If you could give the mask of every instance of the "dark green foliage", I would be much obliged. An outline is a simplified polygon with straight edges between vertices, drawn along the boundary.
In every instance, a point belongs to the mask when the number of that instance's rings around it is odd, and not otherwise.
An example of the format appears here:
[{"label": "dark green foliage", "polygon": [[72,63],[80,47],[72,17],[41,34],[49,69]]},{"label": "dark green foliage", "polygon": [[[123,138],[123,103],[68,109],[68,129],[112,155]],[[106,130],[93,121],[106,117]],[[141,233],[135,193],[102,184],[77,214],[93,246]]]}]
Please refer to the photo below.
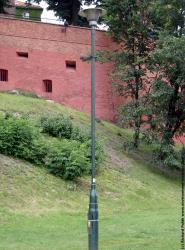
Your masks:
[{"label": "dark green foliage", "polygon": [[71,121],[68,117],[64,117],[63,115],[48,115],[41,117],[41,126],[44,133],[46,133],[51,136],[62,138],[67,138],[67,139],[71,138],[72,134],[73,126]]},{"label": "dark green foliage", "polygon": [[153,30],[153,25],[150,18],[151,12],[152,0],[130,0],[132,1],[124,0],[104,0],[103,5],[107,10],[107,18],[106,20],[110,30],[109,30],[112,37],[120,46],[119,50],[115,51],[113,55],[110,55],[110,60],[114,62],[114,70],[112,76],[112,80],[115,91],[126,100],[127,104],[122,106],[120,113],[123,124],[125,127],[131,126],[134,130],[133,145],[136,149],[139,144],[141,127],[143,123],[143,115],[150,112],[146,109],[148,100],[147,96],[150,89],[150,83],[147,76],[148,72],[146,68],[146,64],[149,53],[153,48],[153,44],[155,37]]},{"label": "dark green foliage", "polygon": [[185,165],[185,147],[183,144],[183,147],[181,151],[181,157],[182,169]]},{"label": "dark green foliage", "polygon": [[10,7],[10,3],[9,0],[0,0],[0,13],[6,13],[5,8]]},{"label": "dark green foliage", "polygon": [[[50,145],[48,140],[43,137],[39,135],[33,142],[30,147],[30,150],[29,157],[24,160],[26,160],[36,165],[40,166],[44,166],[45,164],[45,158],[49,152],[50,150],[49,144]],[[20,158],[21,158],[25,159],[23,158],[20,154]]]},{"label": "dark green foliage", "polygon": [[48,150],[47,143],[44,139],[40,134],[37,128],[35,128],[33,124],[26,119],[13,117],[10,113],[3,118],[0,118],[0,153],[13,156],[19,158],[26,160],[37,165],[43,165],[44,161],[44,157],[46,156]]},{"label": "dark green foliage", "polygon": [[86,142],[89,140],[90,140],[90,131],[87,130],[87,129],[77,126],[73,125],[71,137],[71,139],[81,142],[81,143]]},{"label": "dark green foliage", "polygon": [[27,120],[22,119],[18,119],[14,117],[7,118],[9,119],[0,118],[0,152],[4,154],[22,158],[25,159],[29,159],[30,157],[30,153],[32,149],[34,142],[38,135],[37,131],[35,130]]},{"label": "dark green foliage", "polygon": [[[90,133],[86,129],[72,124],[72,121],[67,117],[63,117],[65,116],[61,115],[55,114],[57,115],[44,115],[41,119],[41,127],[44,133],[48,133],[46,134],[59,138],[71,139],[69,140],[73,142],[73,146],[71,144],[71,151],[74,145],[78,145],[78,147],[81,151],[82,147],[85,151],[80,153],[82,154],[79,157],[79,162],[84,160],[84,156],[88,163],[92,162],[91,161],[91,140]],[[104,157],[103,150],[100,142],[98,140],[96,143],[96,162],[97,166],[101,163]],[[60,164],[56,164],[56,167],[51,161],[52,166],[52,170],[53,174],[54,172],[59,175],[61,169],[62,169]],[[72,153],[73,158],[76,151],[76,155],[81,152],[74,150],[73,155]],[[69,145],[69,150],[70,148],[70,147],[69,143],[68,142],[66,149]],[[58,152],[58,146],[56,150],[55,152]],[[53,152],[52,152],[50,157],[52,158]],[[67,167],[68,171],[71,168]],[[84,167],[86,165],[85,161],[84,163]],[[61,172],[62,177],[63,176],[63,172]],[[58,160],[61,157],[59,156]],[[81,171],[80,169],[77,170]],[[78,164],[78,162],[75,163]]]},{"label": "dark green foliage", "polygon": [[[115,50],[114,53],[104,53],[100,54],[102,62],[110,60],[116,64],[112,76],[112,80],[115,90],[127,101],[120,110],[120,116],[124,126],[133,128],[134,132],[133,143],[125,146],[138,148],[141,131],[146,143],[159,143],[158,158],[165,166],[175,167],[179,167],[179,158],[174,150],[174,144],[173,137],[185,133],[185,125],[184,121],[185,117],[185,101],[185,76],[184,71],[185,59],[184,46],[185,42],[184,37],[185,28],[184,30],[185,0],[177,0],[129,0],[104,0],[103,4],[107,10],[107,17],[106,21],[110,28],[110,33],[113,38],[119,45],[119,50]],[[148,78],[149,72],[153,74],[154,78]],[[156,40],[160,40],[159,41],[156,48]],[[141,126],[146,123],[148,126]],[[159,35],[163,32],[163,36]],[[102,54],[104,57],[102,61]]]},{"label": "dark green foliage", "polygon": [[[45,0],[45,1],[48,5],[48,10],[50,10],[54,11],[55,15],[62,19],[62,20],[66,20],[69,25],[82,26],[88,26],[88,22],[87,22],[86,18],[80,17],[78,14],[80,10],[80,7],[82,3],[80,0]],[[39,3],[42,1],[40,0],[30,0],[27,2],[34,2]],[[91,1],[86,1],[89,2],[93,2]]]},{"label": "dark green foliage", "polygon": [[49,135],[54,137],[70,139],[82,142],[82,143],[88,141],[90,138],[90,132],[86,129],[79,126],[74,125],[69,117],[66,117],[62,115],[57,114],[55,115],[50,115],[48,114],[41,117],[40,122],[43,133],[45,133]]},{"label": "dark green foliage", "polygon": [[184,25],[185,5],[185,1],[183,0],[157,0],[153,2],[152,14],[151,17],[156,29],[163,31],[167,31],[169,34],[177,36],[181,36],[184,31]]},{"label": "dark green foliage", "polygon": [[157,146],[158,145],[160,144],[160,140],[159,139],[156,135],[155,131],[145,129],[146,130],[142,131],[142,140],[145,144],[152,145],[152,144]]},{"label": "dark green foliage", "polygon": [[161,143],[160,151],[159,156],[162,160],[166,161],[168,150],[170,159],[168,162],[172,164],[172,159],[173,155],[172,151],[174,143],[172,137],[182,135],[185,131],[185,64],[185,37],[164,36],[164,35],[160,37],[156,50],[151,54],[150,61],[151,66],[150,67],[156,75],[152,83],[152,93],[150,98],[151,102],[151,106],[153,113],[152,119],[150,121],[154,125],[150,127],[156,134],[156,136],[160,139]]},{"label": "dark green foliage", "polygon": [[172,144],[166,143],[162,143],[160,147],[155,152],[155,157],[157,162],[163,166],[166,167],[173,169],[180,169],[180,162],[179,153],[175,151]]},{"label": "dark green foliage", "polygon": [[[14,117],[11,113],[4,117],[0,117],[0,153],[26,160],[34,164],[47,167],[50,172],[55,175],[63,178],[67,180],[72,180],[85,174],[90,174],[90,170],[91,154],[90,150],[91,146],[89,134],[84,132],[79,127],[74,127],[69,118],[60,115],[54,116],[48,116],[49,126],[44,125],[44,128],[48,128],[48,134],[59,138],[45,137],[41,134],[39,129],[27,119]],[[102,148],[98,142],[97,144],[96,157],[97,165],[103,160],[103,153]],[[61,139],[61,137],[66,138],[68,139]],[[47,120],[45,116],[44,122]]]},{"label": "dark green foliage", "polygon": [[[55,15],[63,20],[68,21],[66,22],[70,25],[78,26],[87,27],[89,26],[87,19],[80,16],[78,14],[80,10],[81,4],[82,6],[82,1],[78,0],[44,0],[48,5],[48,10],[50,10],[54,11]],[[96,5],[100,5],[102,1],[100,0],[94,0],[96,1],[90,0],[85,0],[84,3],[88,5],[92,3]],[[26,2],[34,2],[39,3],[42,1],[40,0],[29,0]]]},{"label": "dark green foliage", "polygon": [[157,159],[163,163],[163,165],[176,168],[179,167],[179,158],[174,149],[174,136],[182,135],[185,131],[185,65],[185,49],[184,28],[185,0],[156,0],[153,5],[153,15],[152,15],[154,26],[157,27],[161,34],[156,48],[149,58],[149,67],[155,76],[151,83],[151,95],[149,96],[152,113],[148,121],[150,125],[149,133],[156,137],[161,144],[157,153]]},{"label": "dark green foliage", "polygon": [[86,150],[86,146],[76,141],[63,140],[59,142],[52,145],[45,159],[45,164],[48,168],[51,173],[55,175],[63,178],[68,180],[72,180],[76,178],[85,174],[89,174],[90,170],[90,164],[89,159],[85,156]]}]

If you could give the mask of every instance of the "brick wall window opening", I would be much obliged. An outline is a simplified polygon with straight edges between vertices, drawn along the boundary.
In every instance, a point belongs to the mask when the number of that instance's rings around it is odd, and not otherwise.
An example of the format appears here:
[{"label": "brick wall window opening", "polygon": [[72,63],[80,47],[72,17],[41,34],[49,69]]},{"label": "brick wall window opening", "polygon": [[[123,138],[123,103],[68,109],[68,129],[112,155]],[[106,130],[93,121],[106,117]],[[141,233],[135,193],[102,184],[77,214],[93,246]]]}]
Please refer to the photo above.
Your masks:
[{"label": "brick wall window opening", "polygon": [[28,58],[28,52],[17,52],[17,56],[25,58]]},{"label": "brick wall window opening", "polygon": [[50,93],[52,92],[52,80],[43,80],[44,87],[44,91]]},{"label": "brick wall window opening", "polygon": [[67,69],[76,70],[76,61],[66,61],[66,67]]},{"label": "brick wall window opening", "polygon": [[0,69],[0,81],[6,81],[4,82],[8,81],[8,70],[2,69]]}]

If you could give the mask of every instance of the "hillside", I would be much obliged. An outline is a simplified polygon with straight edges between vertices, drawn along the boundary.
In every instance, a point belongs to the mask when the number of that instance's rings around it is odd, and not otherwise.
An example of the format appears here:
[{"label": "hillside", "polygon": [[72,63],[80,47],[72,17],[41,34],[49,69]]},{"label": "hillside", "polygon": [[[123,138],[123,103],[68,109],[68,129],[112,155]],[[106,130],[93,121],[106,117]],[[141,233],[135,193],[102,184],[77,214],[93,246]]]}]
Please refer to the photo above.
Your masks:
[{"label": "hillside", "polygon": [[[97,180],[99,200],[100,224],[100,250],[153,250],[180,249],[180,186],[177,178],[166,176],[149,165],[147,147],[143,145],[139,154],[136,152],[131,155],[124,153],[122,147],[123,141],[130,139],[130,132],[119,128],[112,124],[101,121],[97,124],[98,136],[103,141],[106,158],[99,171]],[[86,216],[87,212],[90,177],[85,177],[78,179],[77,183],[66,182],[49,174],[44,168],[40,168],[23,161],[0,155],[0,250],[87,250],[87,227]],[[42,114],[48,112],[59,112],[69,115],[75,123],[89,126],[90,122],[89,117],[84,114],[63,106],[34,98],[4,94],[0,94],[0,112],[12,112],[24,114],[28,114],[32,120],[36,119]]]}]

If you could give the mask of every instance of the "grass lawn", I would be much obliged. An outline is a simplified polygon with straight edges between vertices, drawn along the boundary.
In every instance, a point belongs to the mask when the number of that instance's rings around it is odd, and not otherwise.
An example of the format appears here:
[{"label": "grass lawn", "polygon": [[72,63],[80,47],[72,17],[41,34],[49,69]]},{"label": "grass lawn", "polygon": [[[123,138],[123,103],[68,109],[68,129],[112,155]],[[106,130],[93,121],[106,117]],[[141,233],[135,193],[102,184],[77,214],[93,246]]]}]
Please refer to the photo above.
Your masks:
[{"label": "grass lawn", "polygon": [[[130,138],[130,131],[124,130],[105,122],[99,122],[98,127],[98,135],[103,139],[106,157],[98,174],[97,182],[98,186],[100,223],[99,230],[100,250],[175,250],[180,249],[180,215],[181,209],[180,194],[180,182],[177,177],[169,177],[149,165],[144,156],[145,149],[143,146],[141,154],[137,152],[133,155],[125,154],[122,149],[122,141]],[[23,161],[0,155],[0,250],[87,250],[87,212],[90,177],[80,178],[76,183],[66,182],[49,174],[44,168],[39,168]],[[0,112],[8,111],[29,114],[33,120],[45,112],[61,112],[72,116],[74,122],[89,126],[89,116],[57,104],[49,103],[43,100],[5,94],[0,94]]]},{"label": "grass lawn", "polygon": [[[83,250],[87,249],[86,219],[84,214],[55,213],[36,217],[32,216],[12,215],[7,216],[6,221],[1,226],[0,232],[1,236],[1,244],[0,249],[37,250],[60,250],[68,249],[73,250]],[[146,211],[127,213],[122,213],[110,216],[101,216],[100,223],[100,249],[112,250],[135,249],[139,250],[170,249],[180,249],[177,216],[172,209],[162,209],[164,210],[152,211]]]}]

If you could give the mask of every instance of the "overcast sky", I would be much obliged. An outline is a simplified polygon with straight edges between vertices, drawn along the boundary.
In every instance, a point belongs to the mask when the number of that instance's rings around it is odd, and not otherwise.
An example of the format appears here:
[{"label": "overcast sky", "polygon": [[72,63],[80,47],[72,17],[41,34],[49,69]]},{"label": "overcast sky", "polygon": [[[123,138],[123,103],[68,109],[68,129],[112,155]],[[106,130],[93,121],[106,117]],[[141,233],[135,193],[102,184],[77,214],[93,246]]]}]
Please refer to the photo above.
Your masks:
[{"label": "overcast sky", "polygon": [[58,18],[55,16],[53,11],[48,11],[47,9],[47,5],[43,0],[40,4],[40,6],[44,9],[42,15],[43,16],[41,16],[43,21],[46,21],[46,19],[53,19],[49,21],[51,22],[54,22],[55,23]]}]

